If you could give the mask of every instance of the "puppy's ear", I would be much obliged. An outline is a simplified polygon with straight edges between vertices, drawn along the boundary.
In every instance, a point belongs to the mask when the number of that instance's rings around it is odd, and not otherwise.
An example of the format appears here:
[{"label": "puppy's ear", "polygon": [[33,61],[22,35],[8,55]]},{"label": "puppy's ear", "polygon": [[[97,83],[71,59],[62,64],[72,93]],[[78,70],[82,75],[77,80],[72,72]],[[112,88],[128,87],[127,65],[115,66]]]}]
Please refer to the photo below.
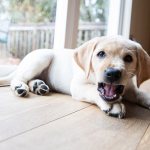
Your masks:
[{"label": "puppy's ear", "polygon": [[77,65],[84,71],[87,78],[88,78],[90,72],[91,62],[92,56],[95,48],[100,38],[96,37],[98,38],[95,38],[85,43],[76,49],[74,55],[74,60]]},{"label": "puppy's ear", "polygon": [[150,78],[150,57],[142,47],[140,44],[137,44],[137,86],[139,87],[141,83]]}]

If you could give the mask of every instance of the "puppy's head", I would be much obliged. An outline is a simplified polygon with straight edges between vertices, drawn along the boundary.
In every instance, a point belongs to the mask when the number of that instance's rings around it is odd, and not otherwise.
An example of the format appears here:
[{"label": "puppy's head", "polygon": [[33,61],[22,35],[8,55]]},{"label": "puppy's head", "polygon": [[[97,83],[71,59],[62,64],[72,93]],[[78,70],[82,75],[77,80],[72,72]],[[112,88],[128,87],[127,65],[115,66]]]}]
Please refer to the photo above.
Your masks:
[{"label": "puppy's head", "polygon": [[119,36],[115,37],[101,37],[95,38],[87,42],[78,48],[77,49],[74,55],[74,59],[76,63],[84,72],[87,80],[90,74],[94,74],[95,78],[95,83],[100,96],[106,101],[109,102],[114,102],[120,99],[124,92],[124,90],[130,78],[131,78],[135,75],[137,75],[137,84],[138,86],[144,81],[150,78],[150,58],[148,55],[138,43],[129,40]]}]

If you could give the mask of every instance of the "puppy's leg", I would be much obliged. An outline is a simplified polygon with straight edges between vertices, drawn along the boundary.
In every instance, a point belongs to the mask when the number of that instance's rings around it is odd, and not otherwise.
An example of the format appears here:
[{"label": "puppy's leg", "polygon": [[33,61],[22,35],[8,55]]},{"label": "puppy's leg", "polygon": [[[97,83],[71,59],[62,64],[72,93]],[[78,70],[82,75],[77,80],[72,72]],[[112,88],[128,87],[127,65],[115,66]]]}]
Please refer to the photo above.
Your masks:
[{"label": "puppy's leg", "polygon": [[128,89],[127,94],[125,94],[124,98],[128,101],[135,103],[146,108],[150,109],[150,95],[145,92],[138,90],[140,89],[133,88],[135,89]]},{"label": "puppy's leg", "polygon": [[125,94],[124,98],[129,101],[135,103],[144,107],[150,109],[150,94],[148,94],[145,92],[141,91],[131,82],[128,88],[127,89],[126,93]]},{"label": "puppy's leg", "polygon": [[36,77],[37,77],[49,66],[51,61],[52,61],[53,55],[50,50],[37,50],[27,55],[22,61],[18,67],[17,71],[16,72],[15,76],[11,82],[11,88],[17,96],[24,96],[28,95],[29,91],[29,88],[27,84],[28,82]]},{"label": "puppy's leg", "polygon": [[98,92],[97,90],[97,86],[93,84],[79,83],[77,81],[73,80],[71,84],[71,93],[73,98],[77,100],[83,101],[91,103],[93,103],[99,106],[102,111],[103,111],[108,115],[120,118],[123,118],[125,115],[125,108],[124,104],[120,103],[110,104],[106,102],[100,97]]},{"label": "puppy's leg", "polygon": [[50,88],[49,90],[48,84],[47,86],[44,81],[37,79],[35,79],[30,81],[29,80],[28,84],[30,91],[38,95],[45,95],[50,92]]},{"label": "puppy's leg", "polygon": [[142,106],[146,108],[150,109],[150,95],[145,92],[143,92],[138,90],[136,91],[137,95],[137,103]]}]

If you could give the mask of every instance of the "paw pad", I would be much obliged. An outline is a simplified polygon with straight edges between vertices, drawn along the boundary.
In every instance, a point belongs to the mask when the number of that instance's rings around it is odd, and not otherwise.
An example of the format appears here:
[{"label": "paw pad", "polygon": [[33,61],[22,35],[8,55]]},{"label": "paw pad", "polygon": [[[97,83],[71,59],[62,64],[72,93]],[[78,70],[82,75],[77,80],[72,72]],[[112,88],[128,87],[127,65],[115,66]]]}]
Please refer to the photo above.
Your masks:
[{"label": "paw pad", "polygon": [[37,80],[35,83],[34,81],[33,88],[32,92],[38,95],[44,95],[48,93],[49,93],[49,87],[42,81]]},{"label": "paw pad", "polygon": [[22,85],[18,86],[15,87],[15,92],[17,96],[24,97],[28,95],[28,94],[27,90],[22,87]]}]

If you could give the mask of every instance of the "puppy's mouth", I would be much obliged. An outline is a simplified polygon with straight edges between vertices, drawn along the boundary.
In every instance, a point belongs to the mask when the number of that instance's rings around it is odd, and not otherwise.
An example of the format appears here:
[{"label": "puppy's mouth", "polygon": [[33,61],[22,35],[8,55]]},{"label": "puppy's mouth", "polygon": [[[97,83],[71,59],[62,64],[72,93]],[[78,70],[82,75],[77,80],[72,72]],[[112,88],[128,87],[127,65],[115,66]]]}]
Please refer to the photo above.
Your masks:
[{"label": "puppy's mouth", "polygon": [[109,102],[113,102],[119,99],[124,90],[124,85],[115,85],[115,84],[100,82],[102,83],[98,83],[98,87],[97,90],[99,91],[99,95],[106,101]]}]

